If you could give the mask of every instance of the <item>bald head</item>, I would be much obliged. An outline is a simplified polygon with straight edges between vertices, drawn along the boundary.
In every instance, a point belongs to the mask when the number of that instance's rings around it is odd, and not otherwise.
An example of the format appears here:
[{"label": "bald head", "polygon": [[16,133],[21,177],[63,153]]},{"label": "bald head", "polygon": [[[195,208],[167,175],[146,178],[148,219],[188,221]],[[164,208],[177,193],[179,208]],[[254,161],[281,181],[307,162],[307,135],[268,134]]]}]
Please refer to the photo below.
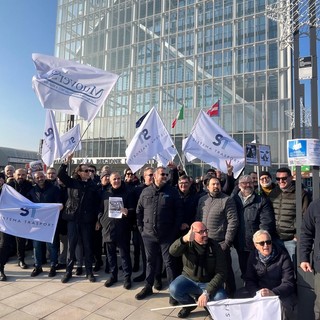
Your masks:
[{"label": "bald head", "polygon": [[208,240],[208,230],[206,226],[202,222],[196,221],[191,226],[191,230],[193,231],[194,235],[194,240],[201,245],[207,244]]}]

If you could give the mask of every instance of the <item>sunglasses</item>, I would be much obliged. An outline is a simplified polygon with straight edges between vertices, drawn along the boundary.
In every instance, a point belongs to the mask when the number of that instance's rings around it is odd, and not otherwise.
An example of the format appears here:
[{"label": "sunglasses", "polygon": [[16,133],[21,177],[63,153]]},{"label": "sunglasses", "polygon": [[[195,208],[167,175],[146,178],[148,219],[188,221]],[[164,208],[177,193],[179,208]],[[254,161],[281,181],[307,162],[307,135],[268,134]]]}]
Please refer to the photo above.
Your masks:
[{"label": "sunglasses", "polygon": [[84,172],[87,173],[91,170],[87,169],[84,169],[86,170],[80,170],[80,172]]},{"label": "sunglasses", "polygon": [[88,169],[89,172],[94,173],[95,171],[96,170],[90,169]]},{"label": "sunglasses", "polygon": [[266,243],[266,245],[271,245],[272,243],[272,241],[271,240],[268,240],[264,241],[256,242],[256,244],[258,244],[263,247]]},{"label": "sunglasses", "polygon": [[276,177],[276,180],[278,181],[282,180],[285,181],[289,178],[287,177]]},{"label": "sunglasses", "polygon": [[168,176],[168,173],[162,173],[159,175],[164,176]]},{"label": "sunglasses", "polygon": [[153,177],[153,172],[152,174],[149,174],[146,176]]},{"label": "sunglasses", "polygon": [[130,176],[134,174],[132,173],[126,173],[126,175]]},{"label": "sunglasses", "polygon": [[209,229],[203,229],[205,230],[194,231],[194,232],[199,234],[202,235],[206,233],[208,234]]}]

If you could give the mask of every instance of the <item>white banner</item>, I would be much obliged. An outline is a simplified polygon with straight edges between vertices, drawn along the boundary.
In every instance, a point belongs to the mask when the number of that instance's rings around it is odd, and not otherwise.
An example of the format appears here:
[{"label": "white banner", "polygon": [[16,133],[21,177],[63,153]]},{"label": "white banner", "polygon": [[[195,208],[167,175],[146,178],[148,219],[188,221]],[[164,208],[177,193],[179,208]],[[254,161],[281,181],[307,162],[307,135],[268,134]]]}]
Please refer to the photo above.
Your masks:
[{"label": "white banner", "polygon": [[3,184],[0,200],[0,231],[11,235],[39,241],[49,242],[53,242],[55,232],[60,210],[62,209],[62,204],[52,203],[34,203],[24,197],[11,187],[5,184]]},{"label": "white banner", "polygon": [[58,131],[56,125],[54,114],[52,110],[47,110],[46,113],[45,126],[43,140],[41,157],[43,161],[48,167],[53,164],[55,159],[59,159],[62,155],[62,148],[60,139]]},{"label": "white banner", "polygon": [[80,125],[78,124],[72,128],[67,132],[63,135],[60,137],[62,149],[62,154],[61,158],[66,158],[67,156],[75,151],[77,151],[81,150],[81,140]]},{"label": "white banner", "polygon": [[253,298],[243,299],[228,299],[216,301],[212,301],[207,304],[207,307],[213,319],[226,320],[271,320],[281,320],[281,306],[279,297],[275,296],[261,297],[257,295],[257,296]]},{"label": "white banner", "polygon": [[127,162],[128,165],[133,172],[137,171],[148,161],[154,157],[170,147],[174,144],[169,133],[163,123],[159,115],[154,107],[149,111],[149,112],[137,130],[132,140],[126,150]]},{"label": "white banner", "polygon": [[168,162],[173,161],[174,158],[177,153],[176,147],[172,146],[158,154],[154,157],[154,160],[157,161],[158,165],[158,166],[162,166],[166,167],[168,163]]},{"label": "white banner", "polygon": [[213,119],[202,110],[201,110],[196,120],[189,136],[183,140],[182,149],[188,161],[191,161],[197,158],[227,174],[227,168],[226,161],[230,162],[233,167],[234,177],[237,178],[243,169],[245,164],[244,151],[242,147],[220,127],[216,123]]},{"label": "white banner", "polygon": [[51,109],[70,114],[78,115],[86,120],[90,122],[94,119],[118,79],[118,75],[99,69],[72,61],[60,59],[52,56],[43,55],[34,53],[32,57],[37,71],[37,75],[33,77],[32,82],[33,88],[42,106],[47,109]]}]

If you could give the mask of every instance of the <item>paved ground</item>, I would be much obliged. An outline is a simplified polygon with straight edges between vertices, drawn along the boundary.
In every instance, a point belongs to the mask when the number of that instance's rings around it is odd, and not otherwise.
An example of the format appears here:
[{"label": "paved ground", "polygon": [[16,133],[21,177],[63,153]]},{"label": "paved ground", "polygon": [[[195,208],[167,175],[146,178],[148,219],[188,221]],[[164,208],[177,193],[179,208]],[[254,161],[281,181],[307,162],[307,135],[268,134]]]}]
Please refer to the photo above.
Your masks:
[{"label": "paved ground", "polygon": [[[48,277],[49,266],[45,264],[43,273],[34,278],[30,277],[33,262],[30,251],[26,261],[30,267],[26,270],[22,270],[16,264],[16,259],[10,259],[5,268],[5,272],[8,278],[7,282],[0,282],[0,319],[12,320],[59,319],[65,320],[88,319],[117,319],[137,320],[144,319],[161,320],[180,319],[176,316],[180,308],[155,311],[151,311],[151,308],[168,307],[169,294],[166,285],[162,291],[155,291],[152,296],[144,300],[138,301],[134,297],[141,289],[144,283],[133,283],[132,289],[126,290],[122,286],[121,270],[119,273],[120,279],[118,283],[109,288],[104,287],[104,282],[110,276],[102,270],[96,273],[97,283],[91,283],[83,276],[75,276],[66,284],[61,283],[61,277],[64,271],[58,271],[57,276],[53,278]],[[198,308],[190,314],[189,319],[209,319],[203,308]]]}]

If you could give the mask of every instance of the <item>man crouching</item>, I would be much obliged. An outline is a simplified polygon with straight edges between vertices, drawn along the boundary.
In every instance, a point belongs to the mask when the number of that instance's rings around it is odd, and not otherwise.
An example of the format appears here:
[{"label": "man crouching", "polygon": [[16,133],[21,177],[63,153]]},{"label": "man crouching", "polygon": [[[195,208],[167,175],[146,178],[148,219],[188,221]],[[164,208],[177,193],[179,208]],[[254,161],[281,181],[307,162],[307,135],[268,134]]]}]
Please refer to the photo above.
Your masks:
[{"label": "man crouching", "polygon": [[[208,238],[208,230],[202,222],[194,222],[186,235],[176,240],[170,247],[169,251],[172,256],[177,257],[182,256],[183,264],[183,269],[182,274],[175,279],[169,286],[170,295],[182,305],[194,304],[196,300],[199,307],[205,307],[209,301],[214,301],[226,299],[227,295],[223,288],[223,285],[226,279],[226,272],[227,268],[224,254],[219,244],[215,241]],[[188,307],[183,307],[178,314],[178,318],[185,318],[198,306],[192,306]]]}]

